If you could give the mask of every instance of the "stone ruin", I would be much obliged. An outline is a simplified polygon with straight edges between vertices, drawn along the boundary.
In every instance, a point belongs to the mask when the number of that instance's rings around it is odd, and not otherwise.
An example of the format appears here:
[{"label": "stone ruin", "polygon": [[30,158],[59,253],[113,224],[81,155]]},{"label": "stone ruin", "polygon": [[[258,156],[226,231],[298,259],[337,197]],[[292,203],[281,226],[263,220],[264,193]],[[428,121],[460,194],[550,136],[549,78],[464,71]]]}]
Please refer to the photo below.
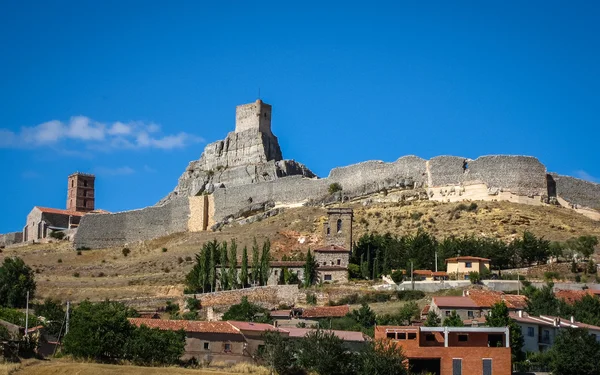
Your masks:
[{"label": "stone ruin", "polygon": [[[242,219],[246,222],[253,222],[247,218],[256,215],[271,215],[289,205],[324,205],[369,197],[374,194],[391,191],[401,191],[409,199],[427,199],[445,202],[468,200],[503,200],[536,205],[561,203],[593,218],[600,219],[600,185],[570,177],[548,173],[545,166],[535,157],[502,155],[483,156],[473,160],[454,156],[440,156],[427,160],[414,156],[404,156],[393,162],[368,161],[345,167],[334,168],[326,178],[319,178],[301,163],[284,159],[277,138],[271,131],[271,106],[259,100],[236,108],[236,128],[225,139],[207,145],[199,160],[192,161],[181,176],[174,190],[152,207],[113,214],[84,216],[74,239],[75,247],[99,248],[123,245],[179,232],[215,229],[224,223]],[[339,184],[343,189],[331,194],[329,188],[334,183]]]}]

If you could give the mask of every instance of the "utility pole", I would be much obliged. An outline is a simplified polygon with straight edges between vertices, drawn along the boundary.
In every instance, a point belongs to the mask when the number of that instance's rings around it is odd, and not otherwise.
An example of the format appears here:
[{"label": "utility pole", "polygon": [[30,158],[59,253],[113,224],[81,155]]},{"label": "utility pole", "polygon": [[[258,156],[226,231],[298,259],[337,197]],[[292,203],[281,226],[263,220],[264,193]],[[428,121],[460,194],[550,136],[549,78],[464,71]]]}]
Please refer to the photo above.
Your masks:
[{"label": "utility pole", "polygon": [[438,272],[438,255],[436,250],[435,255],[435,272]]},{"label": "utility pole", "polygon": [[65,335],[68,334],[69,328],[70,309],[70,303],[71,302],[67,301],[66,316],[65,334]]},{"label": "utility pole", "polygon": [[25,332],[26,337],[28,334],[28,324],[29,306],[29,291],[27,291],[26,298],[26,307]]},{"label": "utility pole", "polygon": [[411,283],[412,289],[413,291],[415,286],[414,284],[414,280],[413,265],[413,261],[411,261]]},{"label": "utility pole", "polygon": [[520,274],[517,274],[518,278],[518,295],[520,295],[521,284],[520,283]]}]

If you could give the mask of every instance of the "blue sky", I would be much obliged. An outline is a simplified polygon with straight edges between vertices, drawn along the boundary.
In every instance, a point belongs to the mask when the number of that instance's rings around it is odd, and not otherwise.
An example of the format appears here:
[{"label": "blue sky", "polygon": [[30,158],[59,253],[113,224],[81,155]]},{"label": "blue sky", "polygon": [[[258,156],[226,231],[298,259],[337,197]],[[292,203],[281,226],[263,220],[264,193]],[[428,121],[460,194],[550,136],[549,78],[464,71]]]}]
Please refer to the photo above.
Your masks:
[{"label": "blue sky", "polygon": [[473,158],[488,154],[521,154],[537,156],[551,171],[599,181],[598,150],[600,95],[600,5],[596,2],[520,1],[492,2],[347,2],[331,3],[303,1],[289,6],[280,1],[38,1],[0,1],[0,160],[3,172],[0,187],[0,233],[22,229],[26,215],[34,205],[65,208],[67,175],[77,170],[97,174],[96,206],[113,212],[152,205],[172,190],[190,160],[198,159],[206,143],[221,139],[234,128],[235,105],[255,101],[260,87],[262,100],[273,105],[273,132],[278,136],[285,158],[301,161],[322,177],[332,168],[372,159],[391,161],[410,153],[426,158],[447,154]]}]

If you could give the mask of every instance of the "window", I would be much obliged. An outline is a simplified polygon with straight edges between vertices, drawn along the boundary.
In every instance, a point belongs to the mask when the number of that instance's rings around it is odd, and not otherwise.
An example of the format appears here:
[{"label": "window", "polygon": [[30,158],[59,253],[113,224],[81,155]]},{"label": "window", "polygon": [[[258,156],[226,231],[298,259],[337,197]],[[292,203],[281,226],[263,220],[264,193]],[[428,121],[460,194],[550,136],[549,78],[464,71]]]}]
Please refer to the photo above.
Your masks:
[{"label": "window", "polygon": [[469,318],[474,318],[474,312],[472,311],[467,311],[467,314]]},{"label": "window", "polygon": [[204,350],[209,350],[209,342],[204,342]]},{"label": "window", "polygon": [[83,196],[86,197],[87,197],[87,190],[84,190],[83,192]]},{"label": "window", "polygon": [[462,359],[453,359],[452,362],[452,374],[455,375],[462,375]]},{"label": "window", "polygon": [[71,180],[71,187],[74,187],[74,180]]},{"label": "window", "polygon": [[87,187],[88,185],[88,181],[84,180],[83,183],[84,187]]},{"label": "window", "polygon": [[448,309],[446,312],[445,310],[445,316],[448,317],[449,317],[451,313]]},{"label": "window", "polygon": [[426,337],[426,341],[435,341],[435,335],[433,334],[427,334]]},{"label": "window", "polygon": [[491,347],[501,347],[503,346],[504,336],[503,334],[489,334],[488,337],[488,346]]},{"label": "window", "polygon": [[459,334],[458,337],[458,341],[461,342],[467,342],[468,340],[468,335],[464,334]]},{"label": "window", "polygon": [[342,221],[343,220],[339,219],[337,221],[337,233],[341,233],[342,229]]},{"label": "window", "polygon": [[341,265],[341,259],[337,259],[337,264],[338,266]]},{"label": "window", "polygon": [[274,273],[275,276],[279,275],[278,274],[278,270],[275,270]]},{"label": "window", "polygon": [[397,339],[400,340],[405,340],[406,338],[406,333],[402,332],[401,332],[397,334]]},{"label": "window", "polygon": [[332,279],[332,275],[330,274],[325,274],[324,276],[324,280],[327,281],[331,281]]},{"label": "window", "polygon": [[408,335],[408,339],[411,340],[415,340],[416,338],[416,333],[412,332],[411,334],[409,331]]},{"label": "window", "polygon": [[492,375],[492,359],[483,359],[483,375]]},{"label": "window", "polygon": [[230,343],[226,343],[224,346],[225,353],[226,352],[231,352],[231,345]]},{"label": "window", "polygon": [[396,337],[395,332],[387,332],[386,337],[389,339],[395,339]]},{"label": "window", "polygon": [[472,262],[465,262],[465,268],[472,268]]},{"label": "window", "polygon": [[327,225],[326,232],[327,236],[329,236],[331,231],[330,227],[328,226]]},{"label": "window", "polygon": [[527,336],[532,337],[534,337],[534,328],[532,327],[527,327]]},{"label": "window", "polygon": [[334,264],[334,262],[333,261],[330,262],[331,264],[332,267]]}]

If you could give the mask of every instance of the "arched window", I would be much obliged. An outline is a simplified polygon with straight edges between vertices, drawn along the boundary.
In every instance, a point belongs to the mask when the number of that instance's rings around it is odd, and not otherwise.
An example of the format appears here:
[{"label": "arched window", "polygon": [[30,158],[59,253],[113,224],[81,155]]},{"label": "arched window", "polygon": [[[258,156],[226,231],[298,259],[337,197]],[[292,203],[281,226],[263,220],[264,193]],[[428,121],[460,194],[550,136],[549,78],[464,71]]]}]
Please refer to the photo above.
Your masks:
[{"label": "arched window", "polygon": [[343,220],[339,219],[337,221],[337,232],[340,233],[341,233],[342,229],[342,221]]},{"label": "arched window", "polygon": [[326,232],[328,237],[330,235],[331,229],[330,231],[330,227],[331,226],[327,225]]}]

